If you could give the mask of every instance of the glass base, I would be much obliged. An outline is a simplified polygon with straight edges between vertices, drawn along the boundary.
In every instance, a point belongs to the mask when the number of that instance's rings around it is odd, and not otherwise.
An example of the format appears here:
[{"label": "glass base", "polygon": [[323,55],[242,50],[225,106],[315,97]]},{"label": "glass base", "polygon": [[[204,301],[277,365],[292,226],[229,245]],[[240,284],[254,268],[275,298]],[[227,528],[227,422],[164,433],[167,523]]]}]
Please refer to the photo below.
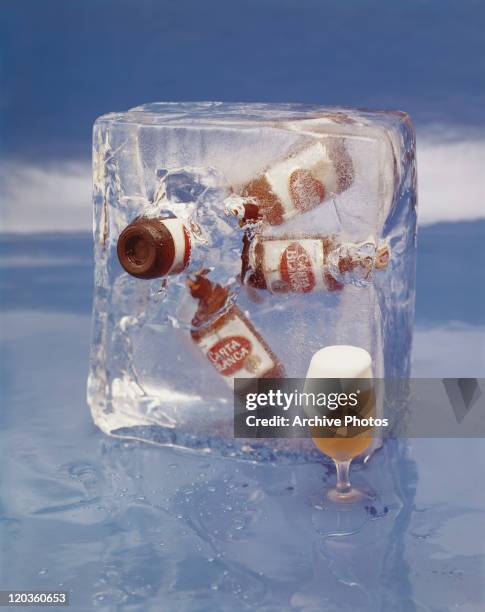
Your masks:
[{"label": "glass base", "polygon": [[345,505],[358,503],[364,501],[369,502],[375,498],[372,494],[353,487],[344,491],[339,490],[336,488],[329,489],[326,493],[325,498],[331,502]]}]

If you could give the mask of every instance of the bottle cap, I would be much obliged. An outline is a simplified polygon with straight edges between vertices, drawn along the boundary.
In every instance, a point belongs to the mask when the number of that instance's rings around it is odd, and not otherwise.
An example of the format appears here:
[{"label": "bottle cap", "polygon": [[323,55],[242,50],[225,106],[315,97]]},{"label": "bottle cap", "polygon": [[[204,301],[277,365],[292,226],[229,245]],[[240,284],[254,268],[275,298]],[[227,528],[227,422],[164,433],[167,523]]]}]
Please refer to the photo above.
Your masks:
[{"label": "bottle cap", "polygon": [[387,267],[389,263],[390,259],[390,250],[388,245],[385,243],[376,248],[375,265],[374,263],[376,269],[383,269]]},{"label": "bottle cap", "polygon": [[126,272],[138,278],[149,279],[163,276],[170,271],[175,257],[175,245],[171,234],[160,219],[139,218],[127,226],[118,237],[117,252],[120,263]]}]

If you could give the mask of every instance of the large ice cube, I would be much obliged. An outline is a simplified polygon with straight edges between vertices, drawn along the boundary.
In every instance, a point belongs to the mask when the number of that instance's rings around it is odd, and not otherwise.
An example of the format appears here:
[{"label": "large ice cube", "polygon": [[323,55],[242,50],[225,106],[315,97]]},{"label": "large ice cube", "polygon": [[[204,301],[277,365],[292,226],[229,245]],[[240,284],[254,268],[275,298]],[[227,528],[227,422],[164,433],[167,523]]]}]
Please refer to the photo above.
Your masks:
[{"label": "large ice cube", "polygon": [[[87,398],[95,421],[105,432],[253,457],[255,445],[232,440],[233,395],[227,378],[282,367],[287,377],[304,377],[313,354],[327,344],[355,344],[371,352],[375,377],[407,377],[413,324],[416,214],[414,132],[408,116],[400,112],[378,112],[283,104],[157,103],[99,117],[94,128],[95,285],[93,338]],[[117,240],[123,229],[137,218],[158,218],[168,216],[181,218],[193,244],[185,270],[149,281],[125,273],[117,257]],[[204,324],[217,327],[212,353],[206,341],[196,342],[192,325],[198,304],[187,289],[187,277],[204,267],[209,281],[226,289],[230,300],[213,311]],[[306,440],[258,442],[259,454],[305,457],[312,445]],[[256,279],[254,245],[266,241],[271,245],[271,291],[250,279]],[[246,350],[254,351],[249,360],[241,360]]]}]

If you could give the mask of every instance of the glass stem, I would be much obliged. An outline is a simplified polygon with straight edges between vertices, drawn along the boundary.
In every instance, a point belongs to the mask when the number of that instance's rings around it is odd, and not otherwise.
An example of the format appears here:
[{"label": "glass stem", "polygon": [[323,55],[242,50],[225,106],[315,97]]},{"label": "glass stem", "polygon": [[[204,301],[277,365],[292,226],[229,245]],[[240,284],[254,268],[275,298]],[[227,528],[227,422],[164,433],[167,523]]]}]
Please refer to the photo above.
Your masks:
[{"label": "glass stem", "polygon": [[345,494],[351,491],[351,487],[349,475],[351,460],[345,461],[339,461],[335,460],[334,462],[336,466],[337,475],[336,490],[341,494]]}]

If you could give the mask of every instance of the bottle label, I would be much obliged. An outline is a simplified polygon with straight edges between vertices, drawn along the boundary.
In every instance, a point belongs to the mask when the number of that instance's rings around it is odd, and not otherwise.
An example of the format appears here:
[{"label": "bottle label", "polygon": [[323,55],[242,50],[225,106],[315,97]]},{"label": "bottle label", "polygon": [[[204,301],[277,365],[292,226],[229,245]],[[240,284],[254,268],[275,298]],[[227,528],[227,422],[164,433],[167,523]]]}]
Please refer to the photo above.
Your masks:
[{"label": "bottle label", "polygon": [[212,364],[231,386],[233,378],[240,377],[256,378],[262,376],[276,366],[273,359],[255,333],[250,329],[242,318],[236,315],[229,319],[220,327],[216,330],[206,334],[200,339],[198,344]]},{"label": "bottle label", "polygon": [[334,165],[329,156],[326,146],[321,142],[317,142],[294,155],[277,163],[266,171],[265,178],[284,209],[283,218],[287,220],[321,204],[330,193],[335,191],[337,180]]},{"label": "bottle label", "polygon": [[[273,293],[285,292],[308,293],[317,290],[325,289],[324,272],[324,257],[322,241],[317,239],[304,239],[300,240],[269,240],[263,241],[263,255],[262,268],[267,287]],[[253,268],[256,262],[252,261]]]},{"label": "bottle label", "polygon": [[292,201],[296,209],[302,212],[309,210],[319,205],[325,199],[325,188],[322,182],[315,177],[310,170],[300,169],[292,172],[289,178],[289,190]]},{"label": "bottle label", "polygon": [[179,218],[169,218],[163,220],[163,223],[170,233],[174,243],[175,252],[173,262],[168,274],[173,274],[183,271],[187,266],[190,254],[191,246],[189,234],[185,225]]}]

